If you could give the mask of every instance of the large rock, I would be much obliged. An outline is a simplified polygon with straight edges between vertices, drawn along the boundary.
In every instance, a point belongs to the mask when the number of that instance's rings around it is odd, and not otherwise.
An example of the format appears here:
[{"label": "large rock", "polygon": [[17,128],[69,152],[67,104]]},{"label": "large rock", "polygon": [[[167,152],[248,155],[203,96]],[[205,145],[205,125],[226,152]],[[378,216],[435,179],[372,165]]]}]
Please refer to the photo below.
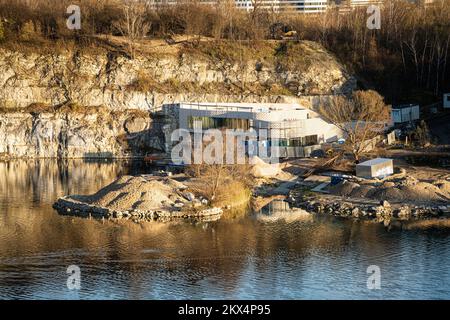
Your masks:
[{"label": "large rock", "polygon": [[141,132],[147,129],[149,125],[149,120],[147,116],[147,118],[139,117],[133,117],[131,118],[126,120],[124,124],[125,130],[129,133],[134,133]]},{"label": "large rock", "polygon": [[253,165],[251,170],[251,174],[255,177],[260,178],[269,178],[274,177],[281,173],[282,171],[278,163],[274,164],[271,164],[267,163],[260,158],[256,156],[255,156],[250,159],[250,163]]}]

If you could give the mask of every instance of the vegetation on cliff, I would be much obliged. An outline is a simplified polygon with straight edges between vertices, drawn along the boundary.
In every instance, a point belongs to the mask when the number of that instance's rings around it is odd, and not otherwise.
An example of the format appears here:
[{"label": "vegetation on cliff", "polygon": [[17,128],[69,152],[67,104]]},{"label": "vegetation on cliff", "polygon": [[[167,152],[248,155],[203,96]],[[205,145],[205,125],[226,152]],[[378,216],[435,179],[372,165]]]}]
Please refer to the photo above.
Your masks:
[{"label": "vegetation on cliff", "polygon": [[[112,47],[99,35],[120,36],[125,40],[123,51],[129,55],[140,48],[134,44],[138,38],[166,39],[170,43],[182,41],[172,36],[177,35],[191,36],[190,45],[214,57],[233,60],[245,58],[245,51],[261,59],[260,50],[254,44],[261,40],[278,39],[285,30],[296,30],[298,39],[318,42],[335,54],[348,66],[358,73],[363,86],[376,88],[391,102],[401,101],[405,97],[415,97],[426,102],[437,98],[442,91],[448,90],[450,78],[448,55],[450,36],[450,0],[439,0],[426,8],[401,0],[386,0],[382,9],[382,26],[380,30],[369,30],[366,26],[367,15],[364,8],[343,14],[333,10],[319,16],[299,15],[288,15],[282,12],[271,12],[257,8],[252,12],[236,9],[232,2],[225,1],[216,6],[205,6],[193,1],[184,1],[179,4],[153,9],[138,1],[103,0],[99,1],[85,0],[78,2],[82,10],[83,21],[82,30],[74,31],[67,29],[65,11],[72,2],[68,0],[56,1],[37,0],[32,2],[21,0],[0,0],[0,15],[3,26],[2,47],[29,47],[34,45],[41,50],[46,47],[52,52],[60,46],[75,46],[79,48],[98,50],[99,47],[108,50]],[[249,46],[257,49],[234,50],[230,47],[224,48],[221,42],[212,44],[206,52],[203,48],[202,37],[214,38],[217,42],[226,39],[234,41],[234,46],[245,48]],[[303,56],[296,54],[294,50],[286,56],[300,62]],[[131,14],[138,23],[131,25],[126,23]]]}]

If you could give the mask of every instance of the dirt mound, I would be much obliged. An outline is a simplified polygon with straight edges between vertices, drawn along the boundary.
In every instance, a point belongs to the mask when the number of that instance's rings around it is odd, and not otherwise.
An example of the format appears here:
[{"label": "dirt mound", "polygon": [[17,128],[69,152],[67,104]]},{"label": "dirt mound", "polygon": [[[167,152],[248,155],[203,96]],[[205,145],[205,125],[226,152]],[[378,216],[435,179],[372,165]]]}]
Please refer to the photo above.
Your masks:
[{"label": "dirt mound", "polygon": [[404,200],[404,195],[400,189],[394,187],[386,188],[383,187],[379,188],[374,188],[373,192],[368,196],[368,198],[376,200],[400,201]]},{"label": "dirt mound", "polygon": [[375,187],[368,185],[362,185],[353,189],[350,195],[350,197],[355,198],[363,198],[370,197],[373,192],[374,192],[375,188]]},{"label": "dirt mound", "polygon": [[450,201],[450,183],[443,180],[437,181],[434,183],[421,182],[413,177],[408,176],[395,182],[391,181],[385,181],[382,185],[372,184],[365,184],[361,185],[348,181],[344,181],[330,188],[330,193],[336,195],[355,198],[366,198],[375,200],[402,201],[418,201],[422,202],[445,201]]},{"label": "dirt mound", "polygon": [[89,196],[72,196],[73,199],[93,205],[120,211],[137,210],[149,210],[170,209],[176,200],[183,202],[187,201],[176,191],[185,187],[184,185],[174,180],[166,178],[164,179],[156,179],[152,178],[148,179],[140,176],[136,177],[128,176],[124,176],[94,194]]},{"label": "dirt mound", "polygon": [[421,201],[442,200],[448,200],[450,195],[444,193],[436,186],[432,184],[423,182],[418,182],[417,184],[410,186],[406,186],[400,187],[404,195],[405,199],[412,199]]},{"label": "dirt mound", "polygon": [[352,193],[353,189],[360,187],[360,185],[356,183],[345,180],[331,187],[330,188],[330,193],[335,195],[344,196],[348,196]]}]

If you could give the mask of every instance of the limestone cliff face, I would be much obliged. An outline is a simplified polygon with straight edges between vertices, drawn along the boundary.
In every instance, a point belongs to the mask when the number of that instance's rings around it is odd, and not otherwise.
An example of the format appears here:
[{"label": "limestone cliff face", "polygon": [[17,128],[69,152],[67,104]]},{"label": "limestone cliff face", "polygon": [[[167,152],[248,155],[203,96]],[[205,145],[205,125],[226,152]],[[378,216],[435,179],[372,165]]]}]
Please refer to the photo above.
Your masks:
[{"label": "limestone cliff face", "polygon": [[6,113],[0,114],[0,157],[59,158],[118,157],[140,156],[148,152],[163,149],[159,120],[152,120],[148,114],[128,110],[123,112],[107,113],[100,112],[90,113],[67,112],[31,114],[27,113]]},{"label": "limestone cliff face", "polygon": [[[216,50],[214,46],[201,49],[190,49],[177,45],[167,50],[158,49],[138,54],[134,59],[116,50],[101,50],[95,54],[79,50],[68,50],[53,54],[40,54],[34,51],[15,51],[0,47],[0,152],[12,156],[49,157],[76,157],[103,152],[117,156],[140,153],[146,148],[158,148],[162,144],[159,127],[163,124],[150,120],[150,114],[160,109],[162,104],[179,101],[220,102],[298,102],[306,106],[313,104],[321,97],[337,93],[346,93],[354,90],[356,82],[336,60],[318,44],[306,42],[294,45],[293,49],[279,48],[277,44],[269,43],[242,55],[239,48],[226,48],[225,52]],[[76,112],[66,112],[54,111],[68,104],[80,106]],[[134,121],[140,122],[137,136],[126,127]],[[139,110],[148,113],[137,120],[133,110]],[[105,111],[100,115],[94,107],[100,107]],[[43,107],[36,111],[35,104]]]},{"label": "limestone cliff face", "polygon": [[[286,57],[279,55],[271,43],[255,52],[267,51],[265,55],[257,56],[251,52],[245,52],[248,56],[245,61],[240,58],[216,55],[206,52],[209,48],[196,51],[174,48],[171,52],[159,51],[139,55],[132,59],[122,54],[112,51],[96,54],[81,53],[80,51],[68,51],[56,54],[26,53],[0,49],[0,106],[8,108],[24,108],[33,103],[56,105],[71,102],[84,106],[96,106],[103,105],[115,110],[132,109],[151,110],[158,107],[163,103],[183,100],[212,101],[242,100],[249,101],[292,101],[301,96],[324,95],[351,91],[355,85],[355,81],[335,59],[316,43],[306,42],[297,45],[296,50],[285,52]],[[237,50],[233,46],[230,50]]]}]

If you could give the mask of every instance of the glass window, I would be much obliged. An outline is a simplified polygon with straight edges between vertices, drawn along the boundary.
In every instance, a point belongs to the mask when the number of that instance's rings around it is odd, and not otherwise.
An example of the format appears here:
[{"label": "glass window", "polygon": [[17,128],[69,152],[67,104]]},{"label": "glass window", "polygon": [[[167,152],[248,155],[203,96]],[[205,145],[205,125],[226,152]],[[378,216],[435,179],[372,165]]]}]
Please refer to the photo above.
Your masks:
[{"label": "glass window", "polygon": [[[250,123],[248,119],[228,118],[222,118],[204,117],[188,116],[188,125],[189,129],[194,129],[195,123],[201,123],[201,128],[205,130],[215,128],[237,129],[248,130],[250,129]],[[198,127],[200,126],[195,126]]]}]

